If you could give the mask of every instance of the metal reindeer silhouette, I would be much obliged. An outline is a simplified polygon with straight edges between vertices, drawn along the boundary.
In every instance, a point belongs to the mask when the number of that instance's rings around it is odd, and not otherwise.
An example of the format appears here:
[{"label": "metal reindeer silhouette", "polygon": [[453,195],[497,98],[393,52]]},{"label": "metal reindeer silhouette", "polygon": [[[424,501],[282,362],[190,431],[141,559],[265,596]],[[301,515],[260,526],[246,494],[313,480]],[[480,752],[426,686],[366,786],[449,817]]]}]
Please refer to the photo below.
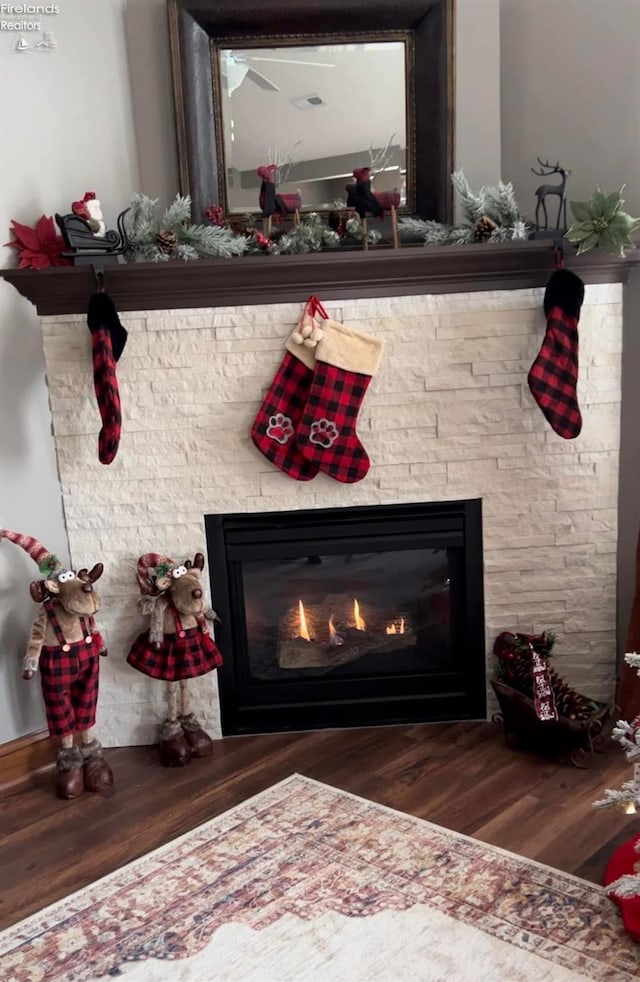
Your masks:
[{"label": "metal reindeer silhouette", "polygon": [[[539,157],[536,157],[541,169],[530,168],[532,172],[539,176],[550,176],[557,173],[562,177],[558,184],[543,184],[538,187],[535,192],[537,200],[535,215],[536,226],[539,230],[548,228],[548,215],[546,203],[547,197],[555,196],[559,198],[558,214],[555,229],[567,228],[567,189],[568,179],[572,171],[561,167],[559,161],[552,165],[548,160],[543,162]],[[544,226],[540,225],[539,216],[541,208],[544,216]],[[564,223],[561,227],[561,217]]]}]

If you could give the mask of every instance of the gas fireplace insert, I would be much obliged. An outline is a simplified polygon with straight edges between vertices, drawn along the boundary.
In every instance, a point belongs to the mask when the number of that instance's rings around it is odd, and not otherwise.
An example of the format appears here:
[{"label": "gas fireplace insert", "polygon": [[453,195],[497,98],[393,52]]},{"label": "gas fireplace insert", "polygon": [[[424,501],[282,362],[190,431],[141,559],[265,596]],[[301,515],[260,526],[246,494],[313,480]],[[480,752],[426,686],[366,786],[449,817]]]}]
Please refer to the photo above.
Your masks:
[{"label": "gas fireplace insert", "polygon": [[216,640],[225,660],[219,672],[222,730],[225,735],[334,727],[485,718],[486,700],[481,501],[470,501],[251,514],[210,515],[205,520],[213,605],[221,621],[216,626]]}]

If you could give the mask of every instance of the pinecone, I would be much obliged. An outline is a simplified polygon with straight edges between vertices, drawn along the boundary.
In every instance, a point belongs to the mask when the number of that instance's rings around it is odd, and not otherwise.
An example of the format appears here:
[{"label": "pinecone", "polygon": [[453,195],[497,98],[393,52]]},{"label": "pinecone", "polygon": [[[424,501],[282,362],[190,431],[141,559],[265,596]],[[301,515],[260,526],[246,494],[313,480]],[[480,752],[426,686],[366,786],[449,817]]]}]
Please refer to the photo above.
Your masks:
[{"label": "pinecone", "polygon": [[[500,677],[503,682],[522,693],[533,700],[533,688],[531,668],[531,656],[527,642],[520,637],[504,634],[497,639],[494,651],[499,660]],[[589,699],[572,688],[556,673],[555,669],[548,665],[548,676],[559,716],[578,721],[589,719],[593,713],[593,705]],[[549,641],[545,634],[531,639],[534,643],[537,652],[546,660],[553,644],[553,640]]]},{"label": "pinecone", "polygon": [[474,228],[474,241],[481,242],[489,240],[493,232],[497,228],[497,223],[489,217],[484,215],[477,219]]},{"label": "pinecone", "polygon": [[168,255],[172,255],[176,248],[177,244],[177,236],[174,232],[162,230],[156,235],[156,243],[163,253]]}]

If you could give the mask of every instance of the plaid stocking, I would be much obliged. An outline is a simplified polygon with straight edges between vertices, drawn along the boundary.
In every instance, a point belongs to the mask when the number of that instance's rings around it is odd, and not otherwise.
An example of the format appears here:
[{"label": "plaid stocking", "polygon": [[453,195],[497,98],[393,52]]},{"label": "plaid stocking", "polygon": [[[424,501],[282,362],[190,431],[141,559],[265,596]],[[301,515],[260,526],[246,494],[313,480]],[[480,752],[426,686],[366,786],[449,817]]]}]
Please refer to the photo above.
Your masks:
[{"label": "plaid stocking", "polygon": [[547,319],[547,327],[543,344],[528,374],[528,384],[533,396],[553,430],[564,439],[574,439],[581,433],[582,419],[577,398],[578,366],[578,322],[584,295],[584,285],[578,276],[568,270],[560,269],[554,272],[545,291],[544,308]]},{"label": "plaid stocking", "polygon": [[116,364],[125,346],[127,333],[121,323],[111,298],[104,291],[93,295],[89,303],[88,322],[92,337],[94,387],[102,422],[98,441],[99,459],[102,464],[109,464],[114,460],[118,450],[121,432],[122,414],[116,370]]},{"label": "plaid stocking", "polygon": [[317,465],[307,460],[296,447],[294,433],[301,419],[311,386],[315,364],[315,347],[322,336],[322,331],[315,319],[316,313],[326,318],[326,313],[317,298],[311,297],[306,306],[299,327],[286,342],[287,351],[251,428],[251,439],[260,452],[284,473],[296,480],[307,481],[315,477],[319,469]]},{"label": "plaid stocking", "polygon": [[328,321],[324,325],[324,336],[316,348],[316,367],[311,388],[302,420],[296,431],[296,445],[306,459],[333,478],[343,483],[355,483],[363,479],[369,470],[370,460],[356,433],[356,423],[359,410],[372,376],[376,374],[380,363],[384,342],[380,339],[353,330],[339,323]]}]

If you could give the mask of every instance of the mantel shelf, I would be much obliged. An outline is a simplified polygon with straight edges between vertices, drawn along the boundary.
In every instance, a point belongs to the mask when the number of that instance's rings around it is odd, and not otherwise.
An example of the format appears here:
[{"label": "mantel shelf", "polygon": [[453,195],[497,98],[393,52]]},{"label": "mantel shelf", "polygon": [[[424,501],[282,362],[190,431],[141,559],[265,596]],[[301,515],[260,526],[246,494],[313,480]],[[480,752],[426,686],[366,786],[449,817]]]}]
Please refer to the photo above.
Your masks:
[{"label": "mantel shelf", "polygon": [[[164,263],[120,263],[105,267],[105,286],[120,311],[214,307],[305,301],[311,293],[327,299],[340,299],[533,288],[545,285],[553,268],[553,245],[550,239],[520,242],[437,247],[407,246],[397,250],[377,248],[366,251],[333,252],[288,256],[261,256]],[[91,266],[49,268],[41,271],[8,268],[0,270],[0,275],[36,306],[39,315],[85,313],[95,282]],[[640,265],[640,249],[623,260],[595,249],[580,257],[572,251],[566,255],[566,265],[580,275],[586,283],[626,282],[633,268]]]}]

